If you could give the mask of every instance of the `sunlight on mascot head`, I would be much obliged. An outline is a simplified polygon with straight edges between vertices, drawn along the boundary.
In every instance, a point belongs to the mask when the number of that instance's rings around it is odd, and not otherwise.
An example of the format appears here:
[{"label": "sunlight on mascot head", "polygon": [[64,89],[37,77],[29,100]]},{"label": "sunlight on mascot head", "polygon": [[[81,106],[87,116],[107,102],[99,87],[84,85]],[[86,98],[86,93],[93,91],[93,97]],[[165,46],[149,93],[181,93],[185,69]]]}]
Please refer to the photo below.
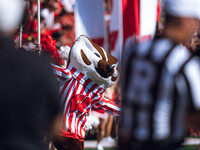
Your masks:
[{"label": "sunlight on mascot head", "polygon": [[117,79],[118,73],[117,69],[118,61],[115,57],[108,53],[101,47],[94,43],[87,37],[83,35],[81,35],[81,36],[77,38],[70,51],[70,55],[68,65],[77,69],[84,74],[89,78],[99,85],[105,88],[107,88],[113,85]]}]

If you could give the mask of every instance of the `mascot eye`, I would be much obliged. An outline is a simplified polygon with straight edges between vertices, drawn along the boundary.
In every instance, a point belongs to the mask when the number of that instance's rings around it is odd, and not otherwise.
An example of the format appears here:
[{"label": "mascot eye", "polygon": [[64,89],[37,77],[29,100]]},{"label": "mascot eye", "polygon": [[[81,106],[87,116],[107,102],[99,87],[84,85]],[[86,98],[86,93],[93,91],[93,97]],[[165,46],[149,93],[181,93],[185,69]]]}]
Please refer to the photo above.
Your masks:
[{"label": "mascot eye", "polygon": [[96,56],[100,58],[100,55],[96,53],[94,53]]}]

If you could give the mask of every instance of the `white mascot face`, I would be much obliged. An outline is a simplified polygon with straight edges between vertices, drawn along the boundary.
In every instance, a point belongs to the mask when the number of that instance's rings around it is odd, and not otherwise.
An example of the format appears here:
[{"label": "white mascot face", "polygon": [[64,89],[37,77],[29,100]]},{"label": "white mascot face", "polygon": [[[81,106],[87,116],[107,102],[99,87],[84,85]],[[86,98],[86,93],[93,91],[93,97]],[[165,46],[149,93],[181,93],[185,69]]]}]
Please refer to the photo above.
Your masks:
[{"label": "white mascot face", "polygon": [[94,43],[87,37],[83,35],[81,35],[75,42],[70,51],[70,54],[69,61],[68,65],[77,69],[84,74],[89,78],[99,85],[100,85],[105,88],[107,88],[113,85],[117,79],[118,73],[116,69],[118,64],[118,60],[113,56],[108,53],[101,47]]},{"label": "white mascot face", "polygon": [[0,0],[0,31],[4,33],[8,33],[13,31],[17,26],[21,20],[22,15],[24,11],[24,1],[22,0]]}]

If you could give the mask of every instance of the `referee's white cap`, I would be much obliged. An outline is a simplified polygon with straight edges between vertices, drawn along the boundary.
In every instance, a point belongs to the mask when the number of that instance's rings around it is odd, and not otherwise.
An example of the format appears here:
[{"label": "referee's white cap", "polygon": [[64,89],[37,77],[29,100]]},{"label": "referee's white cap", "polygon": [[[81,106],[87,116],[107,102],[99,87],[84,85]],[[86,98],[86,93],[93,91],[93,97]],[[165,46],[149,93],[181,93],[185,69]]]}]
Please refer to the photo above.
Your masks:
[{"label": "referee's white cap", "polygon": [[168,13],[174,16],[185,17],[197,18],[200,19],[200,0],[165,0],[165,4],[167,13]]}]

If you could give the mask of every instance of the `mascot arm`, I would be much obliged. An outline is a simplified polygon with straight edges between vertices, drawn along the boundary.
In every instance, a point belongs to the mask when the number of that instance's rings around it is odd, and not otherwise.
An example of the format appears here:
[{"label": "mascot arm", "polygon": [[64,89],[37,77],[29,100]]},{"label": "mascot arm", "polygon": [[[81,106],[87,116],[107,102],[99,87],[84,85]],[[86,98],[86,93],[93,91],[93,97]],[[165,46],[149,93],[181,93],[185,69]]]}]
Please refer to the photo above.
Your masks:
[{"label": "mascot arm", "polygon": [[120,114],[120,108],[113,102],[108,99],[104,98],[100,99],[102,100],[96,101],[95,99],[96,103],[95,103],[91,106],[97,109],[103,109],[108,113],[115,116],[119,116]]},{"label": "mascot arm", "polygon": [[58,82],[63,81],[67,81],[71,79],[72,77],[72,75],[70,71],[72,70],[70,70],[61,68],[61,67],[51,63],[51,65],[53,69],[53,73],[54,73],[56,77]]}]

